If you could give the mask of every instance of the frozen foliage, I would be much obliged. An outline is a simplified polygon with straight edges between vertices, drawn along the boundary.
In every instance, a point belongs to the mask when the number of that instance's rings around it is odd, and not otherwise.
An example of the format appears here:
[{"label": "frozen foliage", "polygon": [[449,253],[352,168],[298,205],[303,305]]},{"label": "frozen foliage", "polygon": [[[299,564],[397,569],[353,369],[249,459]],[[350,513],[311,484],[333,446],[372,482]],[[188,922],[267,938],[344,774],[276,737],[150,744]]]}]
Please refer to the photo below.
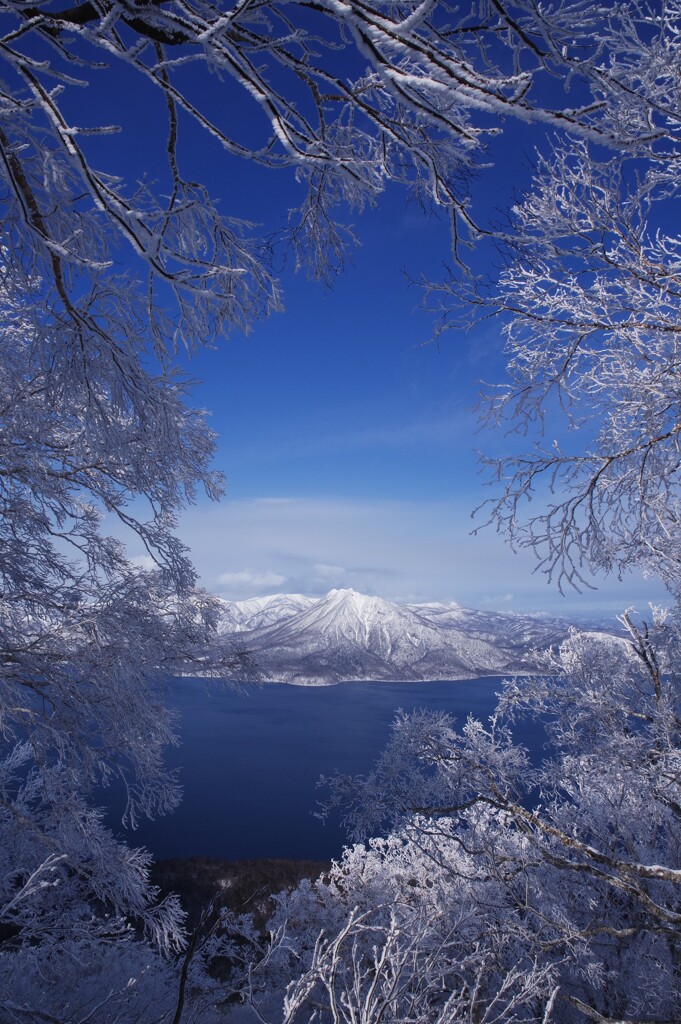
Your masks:
[{"label": "frozen foliage", "polygon": [[[661,577],[678,597],[681,557],[679,550],[679,285],[681,261],[676,213],[679,197],[681,7],[665,3],[634,29],[630,18],[643,14],[640,6],[616,10],[623,26],[622,49],[610,55],[611,72],[650,100],[652,121],[664,132],[645,149],[608,149],[585,137],[555,138],[537,150],[531,187],[518,200],[497,237],[505,268],[496,282],[448,280],[430,289],[442,314],[441,327],[463,326],[479,316],[502,315],[508,361],[508,382],[487,389],[484,418],[496,429],[513,435],[510,456],[488,460],[497,495],[484,505],[491,521],[517,545],[533,548],[544,572],[562,586],[589,587],[591,571],[623,573],[635,566]],[[630,45],[638,33],[638,50],[623,41],[628,32]]]},{"label": "frozen foliage", "polygon": [[[679,815],[679,707],[677,633],[661,619],[645,634],[626,619],[632,642],[630,650],[606,638],[575,634],[547,659],[547,676],[506,684],[496,717],[486,726],[470,718],[459,732],[446,714],[424,713],[398,719],[389,745],[373,772],[365,779],[334,779],[331,802],[346,806],[349,826],[358,841],[323,879],[280,898],[267,957],[252,975],[250,997],[255,1003],[277,986],[285,990],[284,1021],[398,1022],[635,1021],[673,1022],[681,1012],[677,935],[681,921],[681,831]],[[533,768],[508,729],[515,716],[540,713],[546,724],[548,750],[541,766]]]},{"label": "frozen foliage", "polygon": [[[3,337],[0,384],[3,431],[0,437],[0,566],[3,584],[0,599],[0,847],[3,851],[0,884],[0,1013],[7,1019],[34,1019],[40,1011],[57,1019],[85,1019],[98,1005],[99,1020],[148,1019],[148,1003],[157,1004],[156,981],[167,989],[167,971],[157,949],[173,952],[182,942],[182,915],[174,899],[160,901],[147,879],[149,856],[116,840],[91,804],[95,788],[116,780],[126,794],[125,822],[173,810],[180,793],[164,769],[162,755],[174,732],[160,692],[165,673],[190,668],[230,675],[239,666],[229,641],[218,638],[215,628],[217,601],[196,591],[191,564],[171,531],[176,510],[203,484],[213,493],[216,485],[206,468],[213,442],[201,416],[184,407],[181,384],[160,368],[153,376],[143,368],[141,348],[122,338],[90,338],[86,346],[64,325],[59,326],[38,300],[38,287],[6,263],[0,270],[0,314]],[[139,535],[153,559],[150,571],[127,560],[124,547],[101,528],[105,517],[119,520]],[[129,506],[146,498],[151,517],[136,518]],[[137,938],[130,921],[155,947],[145,947]]]},{"label": "frozen foliage", "polygon": [[[409,185],[421,200],[451,209],[455,236],[480,233],[469,209],[468,176],[482,162],[484,142],[508,117],[566,129],[609,146],[642,149],[665,144],[680,110],[673,70],[677,3],[666,3],[662,20],[655,6],[633,4],[618,8],[577,0],[538,7],[526,0],[506,4],[481,0],[461,9],[443,2],[350,2],[346,0],[216,3],[192,0],[69,5],[1,0],[4,82],[0,95],[0,133],[6,233],[13,251],[50,283],[52,301],[75,331],[89,332],[120,313],[125,295],[111,271],[117,241],[129,244],[151,273],[142,304],[159,348],[171,336],[190,344],[280,306],[279,290],[267,263],[267,249],[246,222],[220,213],[204,188],[181,173],[183,130],[190,120],[202,128],[230,157],[294,171],[305,192],[286,232],[299,261],[324,278],[341,267],[349,232],[337,221],[342,208],[371,204],[391,180]],[[119,178],[117,166],[98,167],[89,152],[105,152],[101,137],[122,127],[74,110],[73,92],[90,83],[115,99],[123,82],[133,83],[167,131],[159,134],[159,154],[167,153],[166,181],[133,187]],[[158,290],[175,294],[177,314],[172,323],[156,301]],[[220,92],[225,114],[204,98]],[[233,117],[234,103],[245,105],[245,116]],[[565,90],[551,88],[557,78]]]},{"label": "frozen foliage", "polygon": [[[208,468],[214,442],[201,413],[186,407],[186,382],[173,369],[173,356],[281,306],[267,238],[216,206],[204,187],[184,175],[182,144],[191,121],[210,135],[226,156],[293,171],[303,193],[284,234],[299,263],[323,279],[340,269],[350,235],[338,216],[372,202],[393,181],[451,214],[455,254],[490,230],[473,219],[468,185],[490,135],[515,118],[557,131],[556,154],[538,168],[537,190],[514,210],[514,248],[504,285],[513,378],[493,412],[534,425],[554,390],[579,424],[585,398],[597,412],[593,450],[499,467],[508,486],[495,513],[512,534],[543,549],[550,570],[578,582],[582,561],[607,568],[639,562],[677,586],[675,355],[678,248],[653,211],[676,196],[679,113],[679,4],[481,1],[460,9],[445,3],[242,0],[230,7],[197,0],[65,4],[1,0],[0,168],[3,237],[0,264],[0,532],[0,725],[3,747],[0,768],[0,1016],[8,1021],[179,1021],[215,991],[203,967],[225,941],[211,923],[188,944],[175,974],[171,959],[184,941],[178,907],[149,888],[146,854],[130,850],[106,831],[92,801],[97,786],[119,778],[127,794],[126,820],[170,810],[179,796],[160,759],[172,732],[158,686],[168,670],[235,671],[235,655],[216,631],[216,603],[195,590],[192,565],[173,533],[177,511],[202,488],[215,498],[222,483]],[[315,1014],[338,1021],[620,1019],[678,1018],[677,785],[673,634],[652,639],[630,628],[638,653],[627,660],[597,640],[571,639],[549,671],[567,685],[506,694],[506,713],[519,713],[531,691],[554,722],[555,757],[535,776],[498,721],[489,730],[472,721],[459,736],[444,719],[403,721],[378,771],[359,788],[355,828],[388,818],[389,836],[349,852],[327,881],[282,902],[273,945],[255,965],[248,962],[258,936],[242,921],[227,949],[253,1006],[263,976],[274,992],[293,976],[283,1010],[288,1021]],[[149,108],[164,164],[154,185],[130,155],[131,186],[117,163],[131,82]],[[568,495],[521,533],[517,504],[546,472]],[[129,562],[109,523],[132,530],[148,552],[148,569]],[[542,810],[527,810],[530,785],[541,793]],[[80,98],[89,84],[98,98],[89,108]],[[123,250],[136,270],[121,270]],[[235,103],[250,112],[234,120]]]},{"label": "frozen foliage", "polygon": [[[569,152],[564,147],[538,163],[536,187],[513,212],[518,245],[512,267],[503,275],[504,305],[511,315],[507,330],[511,384],[491,397],[491,412],[496,423],[511,422],[537,440],[534,450],[499,464],[497,470],[505,490],[493,513],[517,542],[534,546],[545,569],[560,581],[581,585],[584,568],[621,572],[635,564],[659,575],[677,595],[681,562],[678,546],[679,499],[678,336],[681,256],[678,237],[666,225],[680,190],[676,163],[644,166],[617,158],[592,160],[587,146],[576,143]],[[561,416],[573,430],[573,441],[552,444],[544,439]],[[524,501],[534,494],[543,508],[525,520]]]}]

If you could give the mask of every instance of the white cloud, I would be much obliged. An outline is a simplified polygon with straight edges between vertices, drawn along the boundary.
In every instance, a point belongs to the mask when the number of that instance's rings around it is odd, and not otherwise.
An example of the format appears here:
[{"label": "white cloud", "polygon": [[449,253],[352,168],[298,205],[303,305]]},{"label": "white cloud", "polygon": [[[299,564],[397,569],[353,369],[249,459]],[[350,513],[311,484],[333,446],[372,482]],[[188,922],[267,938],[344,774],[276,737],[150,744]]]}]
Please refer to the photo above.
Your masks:
[{"label": "white cloud", "polygon": [[320,581],[338,582],[346,579],[348,575],[348,570],[341,566],[324,564],[325,563],[316,563],[313,567],[314,571],[317,575]]},{"label": "white cloud", "polygon": [[248,597],[254,595],[278,590],[286,581],[286,575],[272,571],[260,571],[248,568],[240,571],[223,573],[214,578],[218,591],[232,598]]},{"label": "white cloud", "polygon": [[[314,432],[286,433],[266,444],[245,440],[231,456],[232,467],[242,461],[250,466],[293,457],[297,459],[361,452],[411,448],[429,450],[433,447],[460,445],[461,439],[470,433],[471,419],[469,408],[459,403],[413,418],[376,426],[374,416],[367,416],[364,422],[337,429],[332,420],[328,427],[321,423]],[[286,499],[266,498],[260,500],[272,503]]]},{"label": "white cloud", "polygon": [[453,600],[467,606],[562,614],[576,612],[608,614],[633,604],[645,611],[648,601],[664,602],[664,594],[657,584],[632,576],[622,582],[607,580],[596,593],[561,595],[537,573],[531,552],[513,553],[493,529],[471,536],[470,508],[465,501],[435,502],[304,498],[225,501],[218,505],[193,507],[182,520],[181,537],[189,546],[205,587],[233,598],[283,591],[318,595],[335,586],[350,586],[362,591],[401,601]]},{"label": "white cloud", "polygon": [[514,599],[514,593],[506,593],[492,596],[484,596],[480,598],[480,603],[482,607],[492,606],[494,609],[501,605],[508,605],[512,603]]}]

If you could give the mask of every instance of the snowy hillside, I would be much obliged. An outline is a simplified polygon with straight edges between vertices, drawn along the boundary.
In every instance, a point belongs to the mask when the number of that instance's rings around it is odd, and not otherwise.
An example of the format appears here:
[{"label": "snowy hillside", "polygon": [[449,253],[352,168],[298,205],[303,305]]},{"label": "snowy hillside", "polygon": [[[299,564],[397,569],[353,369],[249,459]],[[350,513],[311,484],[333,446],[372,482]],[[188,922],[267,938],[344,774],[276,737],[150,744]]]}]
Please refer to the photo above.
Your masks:
[{"label": "snowy hillside", "polygon": [[253,598],[241,601],[223,602],[224,609],[220,627],[220,633],[239,632],[256,629],[274,624],[310,607],[316,603],[316,599],[300,595],[275,594],[270,596]]},{"label": "snowy hillside", "polygon": [[549,617],[475,611],[452,604],[402,605],[349,590],[332,590],[319,600],[299,595],[278,595],[238,602],[225,602],[221,632],[238,634],[238,643],[253,655],[264,680],[309,684],[330,683],[346,680],[422,680],[453,679],[527,671],[532,669],[532,651],[558,643],[569,633],[570,623]]}]

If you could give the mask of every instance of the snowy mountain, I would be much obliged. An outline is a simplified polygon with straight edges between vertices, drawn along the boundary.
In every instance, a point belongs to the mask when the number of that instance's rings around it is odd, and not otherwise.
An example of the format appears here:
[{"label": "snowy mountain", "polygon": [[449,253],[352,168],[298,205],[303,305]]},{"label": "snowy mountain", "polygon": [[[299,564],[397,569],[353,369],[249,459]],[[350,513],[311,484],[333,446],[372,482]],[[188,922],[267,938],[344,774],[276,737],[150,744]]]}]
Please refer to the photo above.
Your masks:
[{"label": "snowy mountain", "polygon": [[532,670],[532,650],[543,649],[561,641],[569,632],[570,622],[549,617],[475,611],[453,603],[402,605],[349,590],[332,590],[319,600],[299,595],[278,595],[238,602],[225,602],[221,631],[234,634],[239,646],[250,651],[264,680],[319,685],[346,680],[426,680],[470,678]]},{"label": "snowy mountain", "polygon": [[315,604],[317,599],[295,594],[295,595],[276,594],[271,596],[253,598],[241,601],[223,602],[224,610],[219,629],[221,633],[240,632],[256,629],[274,624],[305,610]]}]

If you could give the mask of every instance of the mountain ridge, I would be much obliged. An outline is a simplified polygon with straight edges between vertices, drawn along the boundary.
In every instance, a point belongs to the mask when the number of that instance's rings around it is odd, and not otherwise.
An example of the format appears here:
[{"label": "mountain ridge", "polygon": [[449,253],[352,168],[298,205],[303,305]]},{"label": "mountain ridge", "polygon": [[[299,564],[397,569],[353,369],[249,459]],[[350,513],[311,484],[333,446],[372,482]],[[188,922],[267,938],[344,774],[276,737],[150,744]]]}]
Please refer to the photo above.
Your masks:
[{"label": "mountain ridge", "polygon": [[[223,600],[220,633],[229,635],[253,657],[263,681],[315,686],[343,681],[424,681],[474,678],[478,676],[531,673],[536,667],[533,651],[544,650],[564,640],[574,626],[569,620],[550,616],[502,612],[484,612],[450,603],[401,604],[348,589],[333,589],[320,598],[281,594],[232,602]],[[611,631],[613,642],[621,642]],[[587,632],[604,632],[598,628]]]}]

